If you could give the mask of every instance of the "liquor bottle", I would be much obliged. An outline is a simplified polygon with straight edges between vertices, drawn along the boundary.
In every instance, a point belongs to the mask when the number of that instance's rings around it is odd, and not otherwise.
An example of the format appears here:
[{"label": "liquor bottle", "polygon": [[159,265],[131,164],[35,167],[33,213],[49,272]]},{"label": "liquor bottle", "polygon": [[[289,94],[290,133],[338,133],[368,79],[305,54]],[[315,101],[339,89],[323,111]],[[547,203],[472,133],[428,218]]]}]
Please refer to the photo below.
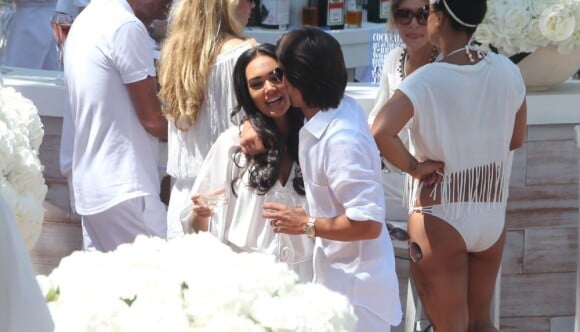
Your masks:
[{"label": "liquor bottle", "polygon": [[261,0],[260,11],[261,21],[260,26],[264,28],[270,29],[287,30],[290,20],[290,0]]},{"label": "liquor bottle", "polygon": [[315,27],[319,26],[319,15],[318,0],[308,0],[304,7],[302,9],[302,25],[304,26],[308,26]]},{"label": "liquor bottle", "polygon": [[345,8],[343,0],[320,0],[318,5],[319,9],[319,26],[324,27],[331,29],[344,29]]},{"label": "liquor bottle", "polygon": [[387,21],[388,14],[389,8],[389,0],[368,0],[367,5],[367,21],[372,22],[379,23],[383,23]]},{"label": "liquor bottle", "polygon": [[261,23],[260,0],[254,0],[255,6],[251,11],[247,26],[249,27],[260,26]]}]

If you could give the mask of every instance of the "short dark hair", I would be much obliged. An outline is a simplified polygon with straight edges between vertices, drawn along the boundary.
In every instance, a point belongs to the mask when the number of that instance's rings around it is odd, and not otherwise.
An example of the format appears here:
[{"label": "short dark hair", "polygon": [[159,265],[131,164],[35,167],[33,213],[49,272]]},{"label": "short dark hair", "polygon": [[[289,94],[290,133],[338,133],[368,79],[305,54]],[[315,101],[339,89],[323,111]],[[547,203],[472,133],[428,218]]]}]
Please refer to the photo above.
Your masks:
[{"label": "short dark hair", "polygon": [[337,108],[343,98],[348,78],[342,50],[338,41],[329,34],[316,28],[303,28],[288,32],[281,37],[277,44],[277,52],[279,61],[284,70],[286,79],[297,89],[301,92],[305,104],[310,107],[317,107],[323,110]]},{"label": "short dark hair", "polygon": [[449,18],[451,28],[456,31],[465,31],[472,35],[475,31],[477,27],[466,27],[455,20],[448,12],[443,3],[445,1],[451,10],[459,19],[468,24],[479,25],[484,19],[487,9],[487,0],[472,0],[468,1],[464,0],[442,0],[434,4],[433,5],[436,10],[441,11]]}]

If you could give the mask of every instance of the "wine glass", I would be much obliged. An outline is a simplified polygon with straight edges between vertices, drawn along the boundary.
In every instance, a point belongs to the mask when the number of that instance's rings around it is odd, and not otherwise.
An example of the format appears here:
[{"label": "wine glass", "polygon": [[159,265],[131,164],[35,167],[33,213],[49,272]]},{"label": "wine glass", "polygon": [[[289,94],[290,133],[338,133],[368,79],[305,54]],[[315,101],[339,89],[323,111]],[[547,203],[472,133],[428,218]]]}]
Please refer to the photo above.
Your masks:
[{"label": "wine glass", "polygon": [[8,26],[14,16],[15,10],[13,4],[4,3],[0,5],[0,47],[1,51],[0,58],[0,65],[2,68],[2,74],[7,72],[4,67],[6,54],[7,38],[7,32]]},{"label": "wine glass", "polygon": [[58,79],[62,82],[63,78],[63,46],[73,21],[73,17],[68,14],[60,12],[55,12],[51,19],[51,25],[54,37],[56,42],[57,48],[57,57],[59,68],[59,75]]},{"label": "wine glass", "polygon": [[[223,186],[220,188],[212,185],[210,181],[204,181],[200,187],[199,191],[200,197],[200,203],[206,206],[212,210],[212,213],[208,221],[208,232],[212,233],[221,241],[223,241],[225,236],[225,222],[223,213],[228,201]],[[220,217],[215,217],[217,213]]]},{"label": "wine glass", "polygon": [[[287,262],[291,260],[293,253],[292,245],[287,236],[281,236],[284,234],[275,233],[276,249],[276,261],[281,262]],[[265,197],[265,203],[277,203],[286,205],[292,207],[296,205],[293,198],[288,191],[283,188],[276,188],[272,187],[266,194]]]}]

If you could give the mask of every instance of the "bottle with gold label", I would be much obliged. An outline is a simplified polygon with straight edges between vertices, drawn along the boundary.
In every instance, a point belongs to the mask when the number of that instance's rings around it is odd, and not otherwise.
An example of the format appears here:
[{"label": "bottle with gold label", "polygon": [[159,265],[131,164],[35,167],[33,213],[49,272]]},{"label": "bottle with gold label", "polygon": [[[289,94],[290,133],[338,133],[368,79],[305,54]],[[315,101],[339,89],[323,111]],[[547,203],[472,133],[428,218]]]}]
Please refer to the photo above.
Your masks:
[{"label": "bottle with gold label", "polygon": [[319,26],[324,27],[331,29],[344,29],[345,9],[345,5],[343,0],[320,0],[318,5],[319,9]]},{"label": "bottle with gold label", "polygon": [[377,23],[383,23],[387,21],[388,14],[389,10],[389,0],[368,0],[367,7],[367,21]]}]

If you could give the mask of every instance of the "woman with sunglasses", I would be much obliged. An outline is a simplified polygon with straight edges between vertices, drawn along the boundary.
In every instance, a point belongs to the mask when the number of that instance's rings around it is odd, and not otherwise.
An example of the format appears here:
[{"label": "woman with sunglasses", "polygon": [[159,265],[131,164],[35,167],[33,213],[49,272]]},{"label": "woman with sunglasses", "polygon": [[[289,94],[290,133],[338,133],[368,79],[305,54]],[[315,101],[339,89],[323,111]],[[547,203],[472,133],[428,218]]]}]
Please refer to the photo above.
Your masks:
[{"label": "woman with sunglasses", "polygon": [[168,151],[167,172],[173,180],[168,209],[168,240],[183,234],[178,214],[189,200],[188,194],[204,158],[219,135],[233,124],[229,120],[229,114],[235,105],[235,98],[233,94],[232,75],[234,64],[240,54],[254,45],[254,41],[243,36],[244,28],[255,5],[252,0],[181,0],[173,5],[169,20],[168,33],[161,50],[159,74],[160,92],[164,113],[168,119]]},{"label": "woman with sunglasses", "polygon": [[[304,184],[298,161],[298,133],[304,122],[304,116],[300,110],[291,107],[289,97],[283,82],[283,74],[278,65],[274,46],[270,44],[263,44],[245,51],[239,58],[234,68],[234,88],[238,104],[231,117],[243,110],[251,125],[259,134],[264,143],[265,151],[255,155],[241,153],[239,134],[237,128],[231,128],[221,134],[204,161],[191,192],[192,201],[182,213],[182,220],[196,231],[208,231],[208,218],[212,215],[212,211],[199,195],[200,186],[205,181],[210,181],[214,184],[213,188],[223,188],[228,202],[224,215],[214,214],[211,218],[221,218],[220,222],[226,222],[224,241],[237,251],[254,252],[262,252],[276,255],[281,261],[285,261],[298,275],[302,282],[312,282],[313,271],[312,256],[314,241],[305,235],[295,236],[284,234],[274,234],[272,225],[262,216],[263,209],[268,193],[275,190],[285,192],[297,205],[306,206]],[[287,251],[284,258],[279,256],[282,244]]]},{"label": "woman with sunglasses", "polygon": [[[381,152],[391,163],[409,175],[407,203],[412,213],[409,219],[409,235],[421,248],[423,257],[420,261],[411,263],[411,273],[426,313],[436,331],[497,331],[490,319],[490,308],[505,240],[505,214],[514,149],[523,145],[526,125],[526,113],[525,86],[518,68],[506,57],[492,53],[486,53],[471,43],[472,35],[485,16],[487,6],[485,0],[431,0],[427,28],[430,40],[440,51],[442,60],[421,68],[402,82],[399,88],[378,114],[372,129]],[[412,155],[401,142],[398,133],[411,118],[410,135],[415,151]]]},{"label": "woman with sunglasses", "polygon": [[[371,126],[379,111],[398,88],[401,81],[420,67],[434,61],[438,53],[436,48],[432,46],[428,38],[426,26],[428,14],[428,0],[391,0],[388,24],[388,33],[397,34],[404,44],[395,48],[386,55],[384,63],[381,80],[375,104],[369,115],[368,122]],[[400,221],[407,220],[408,214],[402,203],[404,184],[404,175],[386,161],[383,176],[383,187],[385,194],[385,200],[388,207],[386,221]],[[404,144],[408,147],[408,130],[405,126],[399,135]]]}]

